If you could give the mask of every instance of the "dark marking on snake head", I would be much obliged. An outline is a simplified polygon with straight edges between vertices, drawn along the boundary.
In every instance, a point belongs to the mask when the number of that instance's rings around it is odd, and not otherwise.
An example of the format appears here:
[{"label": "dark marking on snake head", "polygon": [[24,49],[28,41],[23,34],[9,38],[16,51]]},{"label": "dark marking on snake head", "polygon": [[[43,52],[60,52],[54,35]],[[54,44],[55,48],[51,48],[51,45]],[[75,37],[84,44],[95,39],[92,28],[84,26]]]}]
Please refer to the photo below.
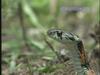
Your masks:
[{"label": "dark marking on snake head", "polygon": [[76,40],[72,37],[69,37],[70,40],[74,41]]},{"label": "dark marking on snake head", "polygon": [[62,32],[58,31],[57,32],[57,36],[60,37],[61,41],[62,39],[62,33],[64,32],[60,31]]}]

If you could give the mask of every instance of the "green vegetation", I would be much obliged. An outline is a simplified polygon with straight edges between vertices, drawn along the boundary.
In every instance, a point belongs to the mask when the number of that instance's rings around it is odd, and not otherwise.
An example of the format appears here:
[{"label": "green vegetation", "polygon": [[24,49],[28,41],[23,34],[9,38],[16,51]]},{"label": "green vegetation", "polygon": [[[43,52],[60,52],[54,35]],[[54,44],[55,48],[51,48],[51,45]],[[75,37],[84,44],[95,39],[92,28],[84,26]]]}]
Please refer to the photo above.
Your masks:
[{"label": "green vegetation", "polygon": [[[73,32],[80,36],[83,39],[85,47],[86,47],[88,53],[94,46],[94,40],[89,36],[89,32],[93,31],[93,29],[92,29],[95,25],[100,20],[99,9],[99,0],[77,0],[73,1],[67,0],[2,0],[2,9],[1,7],[2,13],[2,75],[21,75],[32,75],[34,72],[34,75],[38,75],[40,74],[35,74],[35,71],[42,72],[40,71],[47,72],[52,72],[54,71],[56,67],[54,66],[48,68],[48,66],[38,67],[44,64],[45,65],[47,65],[48,61],[52,61],[56,59],[53,58],[56,58],[56,55],[51,49],[45,41],[45,39],[48,40],[55,49],[55,50],[59,50],[59,43],[52,40],[47,36],[47,30],[50,29],[55,28],[59,28],[65,30],[69,32]],[[89,9],[89,11],[86,9],[83,13],[83,10],[80,14],[78,10],[76,15],[76,13],[69,14],[71,13],[70,11],[70,13],[66,11],[64,12],[60,10],[63,7],[67,8],[67,6],[69,10],[70,5],[72,7],[84,7]],[[43,57],[48,57],[45,59],[43,59]]]}]

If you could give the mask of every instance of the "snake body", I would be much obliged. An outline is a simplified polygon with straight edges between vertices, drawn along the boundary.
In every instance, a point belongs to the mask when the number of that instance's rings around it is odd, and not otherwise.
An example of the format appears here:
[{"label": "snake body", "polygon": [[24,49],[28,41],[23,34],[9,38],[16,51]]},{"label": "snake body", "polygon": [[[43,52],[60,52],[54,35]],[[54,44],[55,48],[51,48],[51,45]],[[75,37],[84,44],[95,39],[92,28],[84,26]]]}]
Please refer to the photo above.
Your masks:
[{"label": "snake body", "polygon": [[48,36],[57,41],[65,45],[66,47],[67,45],[67,50],[69,50],[70,54],[71,61],[72,61],[75,67],[75,69],[77,73],[77,75],[85,75],[86,72],[89,68],[89,63],[88,63],[86,55],[84,49],[83,44],[81,39],[80,41],[80,38],[76,35],[72,33],[63,31],[64,30],[58,29],[50,29],[50,31],[49,29],[47,33],[48,35]]}]

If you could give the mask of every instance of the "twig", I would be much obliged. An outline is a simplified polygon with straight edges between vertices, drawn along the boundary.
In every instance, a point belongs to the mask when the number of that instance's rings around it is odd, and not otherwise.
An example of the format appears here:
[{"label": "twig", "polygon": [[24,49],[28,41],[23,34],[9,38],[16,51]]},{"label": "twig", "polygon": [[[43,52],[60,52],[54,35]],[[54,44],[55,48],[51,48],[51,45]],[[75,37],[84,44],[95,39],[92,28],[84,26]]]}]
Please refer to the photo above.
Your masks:
[{"label": "twig", "polygon": [[24,25],[25,25],[24,22],[24,17],[23,19],[24,15],[22,14],[24,14],[22,9],[22,5],[23,4],[19,3],[18,8],[18,13],[20,24],[20,25],[22,29],[22,33],[23,39],[28,50],[33,50],[29,47],[31,46],[28,44],[27,34],[26,33],[26,29]]},{"label": "twig", "polygon": [[62,60],[59,54],[57,53],[59,52],[56,52],[52,45],[48,42],[46,38],[44,39],[46,43],[56,55],[59,61],[62,62]]},{"label": "twig", "polygon": [[[24,25],[26,24],[24,24],[24,20],[23,16],[24,18],[22,6],[21,2],[19,2],[18,7],[18,13],[21,29],[22,27],[22,34],[24,42],[27,48],[27,49],[31,51],[33,49],[31,49],[29,44],[28,43],[27,34],[26,33],[26,29]],[[29,63],[30,61],[29,58],[26,58],[26,62],[28,63],[27,65],[29,69],[30,73],[30,75],[33,75],[33,73],[31,69],[31,67]]]}]

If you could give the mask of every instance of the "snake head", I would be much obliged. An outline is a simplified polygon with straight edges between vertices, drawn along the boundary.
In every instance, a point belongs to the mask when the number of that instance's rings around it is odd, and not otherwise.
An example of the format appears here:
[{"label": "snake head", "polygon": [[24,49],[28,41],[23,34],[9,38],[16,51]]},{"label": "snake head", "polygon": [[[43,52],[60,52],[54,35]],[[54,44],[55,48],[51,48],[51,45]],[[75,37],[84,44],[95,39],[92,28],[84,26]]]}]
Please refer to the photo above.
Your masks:
[{"label": "snake head", "polygon": [[78,36],[72,33],[68,32],[64,32],[63,30],[59,29],[50,29],[49,31],[48,29],[48,33],[47,31],[48,36],[60,42],[65,43],[72,43],[76,42],[80,40]]}]

